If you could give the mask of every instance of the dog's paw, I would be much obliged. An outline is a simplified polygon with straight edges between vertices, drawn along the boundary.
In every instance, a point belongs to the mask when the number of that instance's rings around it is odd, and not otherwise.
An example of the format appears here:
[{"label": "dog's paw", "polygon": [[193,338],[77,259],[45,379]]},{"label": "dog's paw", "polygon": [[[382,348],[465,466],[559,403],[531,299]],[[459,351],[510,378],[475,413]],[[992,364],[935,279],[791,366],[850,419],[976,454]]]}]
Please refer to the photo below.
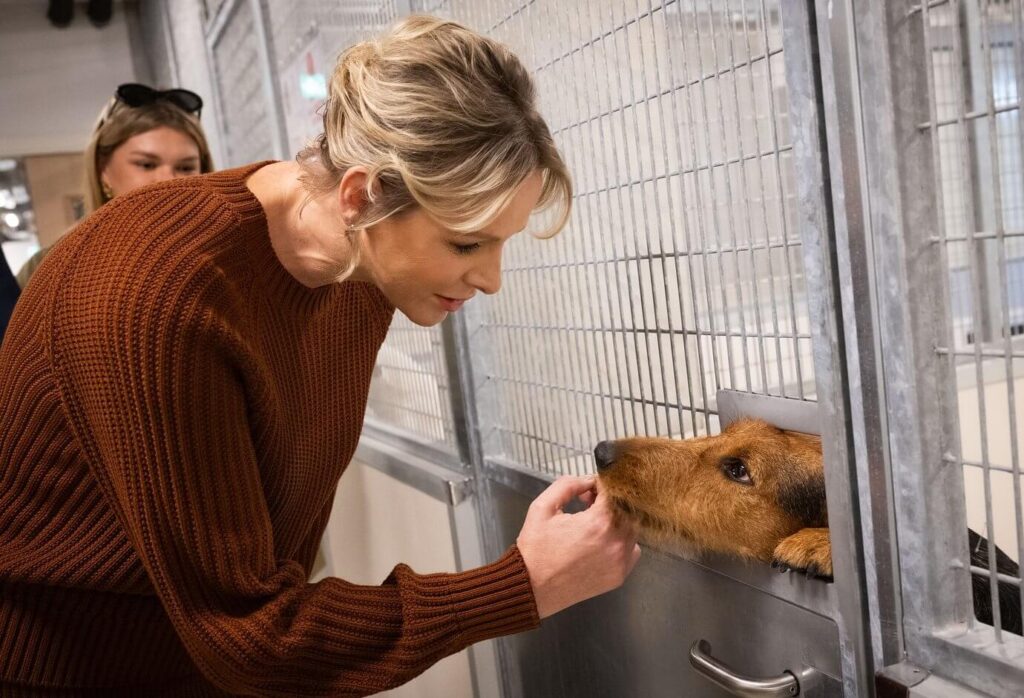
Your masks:
[{"label": "dog's paw", "polygon": [[783,572],[791,571],[805,573],[807,576],[832,581],[833,571],[829,533],[828,528],[806,528],[782,540],[775,548],[771,566]]}]

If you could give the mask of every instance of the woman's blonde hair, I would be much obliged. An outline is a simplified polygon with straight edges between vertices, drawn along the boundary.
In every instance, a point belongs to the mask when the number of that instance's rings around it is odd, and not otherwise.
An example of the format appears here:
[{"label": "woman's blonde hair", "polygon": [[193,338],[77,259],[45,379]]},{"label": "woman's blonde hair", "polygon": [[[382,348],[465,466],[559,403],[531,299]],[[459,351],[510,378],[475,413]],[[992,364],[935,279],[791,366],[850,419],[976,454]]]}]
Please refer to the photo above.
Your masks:
[{"label": "woman's blonde hair", "polygon": [[406,17],[384,36],[355,45],[341,53],[331,78],[328,97],[323,109],[323,133],[298,155],[304,184],[312,197],[336,191],[348,167],[361,166],[368,168],[367,205],[349,231],[370,226],[394,214],[418,207],[455,232],[468,233],[483,229],[508,205],[522,182],[533,172],[540,171],[543,182],[538,208],[558,206],[552,224],[538,236],[552,236],[565,226],[571,209],[572,182],[547,126],[535,107],[535,87],[526,69],[507,47],[453,22],[426,16]]},{"label": "woman's blonde hair", "polygon": [[160,127],[166,127],[176,130],[192,139],[197,145],[200,156],[200,171],[204,173],[213,172],[213,162],[203,129],[197,118],[166,101],[157,101],[137,107],[132,107],[117,101],[115,97],[106,105],[101,113],[85,151],[86,175],[86,214],[92,212],[111,199],[103,189],[101,176],[113,153],[119,146],[132,137]]}]

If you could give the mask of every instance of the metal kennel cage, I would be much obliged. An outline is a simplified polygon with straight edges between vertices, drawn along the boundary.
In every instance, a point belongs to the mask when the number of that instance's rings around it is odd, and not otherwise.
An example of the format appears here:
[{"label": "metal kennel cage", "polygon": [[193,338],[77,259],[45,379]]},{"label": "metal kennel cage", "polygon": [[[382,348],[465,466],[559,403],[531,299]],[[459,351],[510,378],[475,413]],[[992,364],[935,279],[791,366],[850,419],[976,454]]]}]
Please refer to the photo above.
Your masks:
[{"label": "metal kennel cage", "polygon": [[597,0],[577,3],[554,0],[194,0],[205,27],[200,47],[211,73],[228,165],[292,154],[318,127],[299,79],[326,73],[339,49],[414,11],[448,16],[510,44],[536,76],[540,106],[576,181],[570,227],[550,241],[524,237],[508,247],[500,295],[475,301],[439,328],[420,328],[398,318],[380,356],[368,410],[363,453],[379,451],[387,471],[450,503],[463,565],[494,557],[514,540],[529,501],[556,475],[592,473],[591,448],[602,439],[631,434],[690,437],[720,430],[720,394],[778,415],[812,408],[823,439],[836,582],[805,581],[723,559],[683,560],[651,550],[624,589],[561,614],[533,633],[502,640],[473,655],[476,695],[731,696],[689,669],[684,654],[699,639],[725,664],[752,676],[817,670],[804,695],[865,696],[897,689],[904,695],[941,695],[952,686],[999,697],[1024,694],[1024,640],[1004,630],[1001,617],[988,627],[972,619],[971,574],[1021,590],[1020,575],[992,575],[969,561],[968,524],[1019,561],[1024,555],[1018,396],[1024,356],[1024,88],[1024,0]]}]

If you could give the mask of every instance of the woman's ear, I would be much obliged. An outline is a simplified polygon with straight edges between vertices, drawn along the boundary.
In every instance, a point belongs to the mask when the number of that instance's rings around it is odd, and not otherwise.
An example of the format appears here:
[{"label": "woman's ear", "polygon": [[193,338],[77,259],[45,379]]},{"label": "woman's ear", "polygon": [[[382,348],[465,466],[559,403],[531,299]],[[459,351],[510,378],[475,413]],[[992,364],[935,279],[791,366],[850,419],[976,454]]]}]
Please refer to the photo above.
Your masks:
[{"label": "woman's ear", "polygon": [[346,225],[350,225],[360,218],[368,204],[367,189],[368,174],[366,168],[361,166],[354,166],[347,169],[339,185],[338,193],[342,215]]}]

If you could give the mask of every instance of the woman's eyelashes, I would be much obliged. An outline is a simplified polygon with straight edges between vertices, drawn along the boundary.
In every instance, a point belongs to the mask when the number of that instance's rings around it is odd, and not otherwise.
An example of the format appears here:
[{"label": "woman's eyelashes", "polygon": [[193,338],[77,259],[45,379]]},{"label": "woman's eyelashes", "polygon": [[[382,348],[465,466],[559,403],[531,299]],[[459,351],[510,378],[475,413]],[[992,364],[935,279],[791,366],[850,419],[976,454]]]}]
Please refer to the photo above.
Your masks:
[{"label": "woman's eyelashes", "polygon": [[481,243],[450,243],[450,246],[455,253],[461,255],[469,254],[481,247]]},{"label": "woman's eyelashes", "polygon": [[[189,175],[198,173],[198,165],[188,163],[175,166],[175,171],[184,175]],[[141,169],[148,172],[156,169],[160,166],[160,162],[146,160],[144,161],[137,161],[133,164]]]}]

